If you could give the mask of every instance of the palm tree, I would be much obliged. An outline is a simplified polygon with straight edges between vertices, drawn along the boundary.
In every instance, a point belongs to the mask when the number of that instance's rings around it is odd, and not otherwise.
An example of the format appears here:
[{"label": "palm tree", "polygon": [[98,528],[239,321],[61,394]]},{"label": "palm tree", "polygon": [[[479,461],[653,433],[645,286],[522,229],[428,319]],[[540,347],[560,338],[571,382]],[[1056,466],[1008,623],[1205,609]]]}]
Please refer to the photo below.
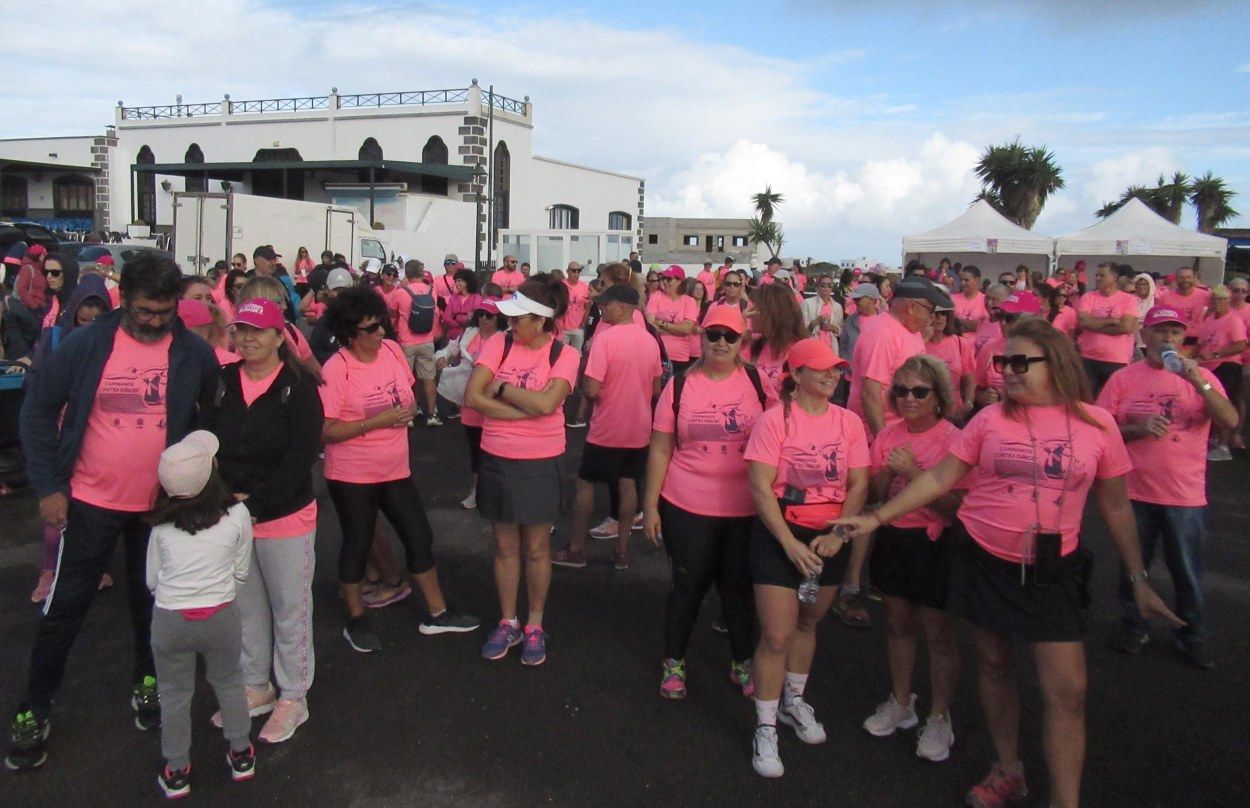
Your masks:
[{"label": "palm tree", "polygon": [[762,217],[752,218],[748,226],[748,239],[751,244],[756,245],[763,244],[769,249],[771,256],[776,257],[779,253],[782,237],[780,225],[772,221],[765,222]]},{"label": "palm tree", "polygon": [[1160,175],[1156,187],[1150,191],[1155,203],[1151,207],[1162,216],[1175,224],[1179,225],[1184,207],[1192,190],[1191,179],[1184,173],[1179,171],[1174,173],[1170,182],[1165,181],[1164,175]]},{"label": "palm tree", "polygon": [[987,192],[993,195],[989,199],[997,198],[1005,215],[1026,228],[1031,228],[1040,214],[1048,195],[1065,186],[1061,167],[1056,164],[1054,154],[1042,146],[1036,147],[1024,146],[1017,137],[1013,143],[999,146],[987,146],[975,168],[976,172]]},{"label": "palm tree", "polygon": [[1122,193],[1121,197],[1116,201],[1107,203],[1094,214],[1101,218],[1106,218],[1120,209],[1132,199],[1139,199],[1154,211],[1163,215],[1158,206],[1159,203],[1156,190],[1143,185],[1132,185]]},{"label": "palm tree", "polygon": [[979,201],[986,201],[993,208],[1001,214],[1008,215],[1004,208],[1002,200],[997,191],[986,188],[983,188],[973,199],[974,204]]},{"label": "palm tree", "polygon": [[771,223],[776,209],[785,199],[780,192],[771,192],[771,185],[766,185],[765,191],[751,196],[755,211],[759,214],[759,220],[765,224]]},{"label": "palm tree", "polygon": [[1227,188],[1224,180],[1213,175],[1212,171],[1207,171],[1204,175],[1193,180],[1190,187],[1189,201],[1195,208],[1197,215],[1197,231],[1205,233],[1209,233],[1230,219],[1240,214],[1231,207],[1231,199],[1237,194]]}]

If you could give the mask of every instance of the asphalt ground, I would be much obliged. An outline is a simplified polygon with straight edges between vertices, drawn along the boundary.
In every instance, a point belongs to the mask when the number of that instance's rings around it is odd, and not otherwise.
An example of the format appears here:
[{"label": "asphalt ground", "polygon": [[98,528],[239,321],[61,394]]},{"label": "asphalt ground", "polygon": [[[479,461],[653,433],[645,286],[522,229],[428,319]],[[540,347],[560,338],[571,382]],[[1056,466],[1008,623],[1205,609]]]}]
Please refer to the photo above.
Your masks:
[{"label": "asphalt ground", "polygon": [[[344,623],[334,578],[338,524],[321,482],[315,606],[316,680],[309,696],[311,720],[286,744],[259,747],[258,775],[251,782],[232,784],[224,763],[224,740],[207,722],[215,702],[201,677],[194,702],[193,804],[372,806],[656,805],[951,806],[987,771],[993,754],[977,700],[972,653],[965,636],[965,671],[953,709],[956,742],[949,761],[935,765],[914,756],[915,730],[877,740],[859,726],[889,692],[882,612],[876,605],[872,630],[845,628],[831,616],[822,625],[808,696],[830,735],[825,745],[809,748],[780,726],[784,778],[766,782],[750,768],[753,705],[727,682],[728,644],[710,628],[719,606],[709,597],[688,654],[689,698],[679,703],[658,698],[662,613],[667,584],[666,558],[637,536],[631,570],[614,571],[608,544],[591,542],[592,564],[584,570],[556,569],[545,621],[549,636],[549,661],[533,670],[522,666],[515,650],[504,662],[485,662],[478,654],[487,630],[497,619],[486,524],[457,505],[467,487],[468,465],[461,427],[453,420],[441,429],[413,429],[413,464],[435,529],[441,581],[454,606],[481,616],[484,629],[469,635],[420,636],[418,597],[371,615],[385,648],[370,656],[352,652],[340,634]],[[1239,452],[1236,460],[1211,467],[1206,587],[1216,669],[1203,672],[1177,661],[1162,625],[1140,657],[1125,657],[1105,646],[1117,625],[1114,554],[1091,505],[1084,536],[1097,558],[1088,640],[1089,688],[1085,805],[1230,808],[1250,805],[1247,681],[1250,677],[1250,545],[1250,509],[1246,508],[1250,462]],[[128,704],[132,655],[118,553],[111,569],[120,586],[99,595],[73,651],[55,710],[49,760],[38,772],[0,774],[0,806],[137,805],[158,803],[159,738],[134,729]],[[29,601],[40,553],[36,503],[29,491],[0,501],[0,701],[6,721],[22,695],[38,610]],[[1022,751],[1033,796],[1023,805],[1046,806],[1046,780],[1041,756],[1039,695],[1028,655],[1021,653]],[[923,657],[915,685],[924,710],[928,690]],[[567,468],[574,470],[583,432],[572,433]],[[1168,579],[1157,563],[1156,585],[1170,598]]]}]

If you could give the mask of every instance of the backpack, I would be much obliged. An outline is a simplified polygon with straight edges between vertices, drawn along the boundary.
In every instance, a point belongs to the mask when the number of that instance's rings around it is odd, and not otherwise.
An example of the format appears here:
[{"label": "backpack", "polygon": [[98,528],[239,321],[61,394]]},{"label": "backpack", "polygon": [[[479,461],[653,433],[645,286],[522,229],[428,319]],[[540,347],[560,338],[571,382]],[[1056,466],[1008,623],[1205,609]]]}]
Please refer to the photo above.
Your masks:
[{"label": "backpack", "polygon": [[[549,366],[553,368],[562,352],[564,346],[562,342],[553,336],[551,345],[549,351]],[[513,346],[514,340],[511,332],[506,332],[505,334],[502,354],[500,360],[501,369]]]},{"label": "backpack", "polygon": [[412,302],[412,306],[408,316],[407,324],[410,331],[415,334],[422,335],[431,333],[434,327],[436,303],[435,298],[431,291],[420,294],[414,294],[410,287],[402,287]]},{"label": "backpack", "polygon": [[[674,441],[675,447],[680,445],[678,420],[680,411],[680,404],[685,378],[685,374],[678,374],[673,377],[673,391]],[[754,388],[761,407],[766,408],[767,397],[763,387],[761,377],[758,370],[753,365],[742,365]]]}]

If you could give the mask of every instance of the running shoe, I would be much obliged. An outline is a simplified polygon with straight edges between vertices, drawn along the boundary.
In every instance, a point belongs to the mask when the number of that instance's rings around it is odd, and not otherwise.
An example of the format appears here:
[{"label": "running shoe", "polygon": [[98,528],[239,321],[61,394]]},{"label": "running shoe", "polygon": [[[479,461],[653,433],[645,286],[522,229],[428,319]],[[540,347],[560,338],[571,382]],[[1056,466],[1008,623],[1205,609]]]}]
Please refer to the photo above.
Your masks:
[{"label": "running shoe", "polygon": [[463,509],[470,510],[477,509],[476,490],[472,490],[460,504]]},{"label": "running shoe", "polygon": [[1150,641],[1150,635],[1146,632],[1137,630],[1126,626],[1121,628],[1110,644],[1113,649],[1126,654],[1135,655],[1140,653]]},{"label": "running shoe", "polygon": [[459,420],[461,417],[461,412],[458,408],[446,415],[448,420]]},{"label": "running shoe", "polygon": [[436,413],[431,415],[427,418],[425,423],[427,427],[442,427],[443,422]]},{"label": "running shoe", "polygon": [[767,778],[780,778],[784,773],[784,767],[779,757],[777,732],[774,726],[761,725],[756,728],[753,740],[753,767],[757,774]]},{"label": "running shoe", "polygon": [[140,731],[147,731],[160,726],[160,706],[156,680],[154,676],[146,675],[140,682],[136,684],[132,692],[131,705],[132,709],[135,713],[134,724]]},{"label": "running shoe", "polygon": [[541,627],[527,627],[524,631],[524,635],[521,660],[523,665],[532,666],[541,665],[547,658],[545,633]]},{"label": "running shoe", "polygon": [[838,597],[834,609],[841,622],[849,626],[857,628],[869,628],[872,624],[872,620],[866,606],[866,599],[859,591],[848,595]]},{"label": "running shoe", "polygon": [[749,660],[741,662],[732,662],[729,674],[729,680],[731,684],[739,688],[744,696],[749,698],[753,697],[755,691],[751,671],[751,662]]},{"label": "running shoe", "polygon": [[687,694],[684,661],[670,658],[666,658],[663,662],[662,679],[660,690],[660,696],[665,699],[672,700],[684,699]]},{"label": "running shoe", "polygon": [[178,799],[188,796],[191,792],[190,779],[190,766],[188,765],[185,769],[173,770],[166,765],[158,776],[158,784],[167,799]]},{"label": "running shoe", "polygon": [[587,427],[587,421],[576,418],[566,423],[566,427],[570,429],[581,429]]},{"label": "running shoe", "polygon": [[1230,450],[1227,446],[1221,445],[1217,445],[1209,450],[1207,457],[1209,462],[1219,462],[1232,460],[1232,455]]},{"label": "running shoe", "polygon": [[558,566],[579,569],[587,566],[587,561],[585,551],[576,551],[570,546],[555,550],[551,556],[551,563]]},{"label": "running shoe", "polygon": [[[262,687],[245,686],[250,719],[270,713],[274,710],[277,703],[276,691],[272,683],[268,682]],[[220,730],[223,726],[223,720],[221,712],[217,711],[210,717],[210,723]]]},{"label": "running shoe", "polygon": [[342,634],[354,651],[362,653],[371,653],[381,650],[380,638],[372,631],[368,618],[363,615],[355,618],[350,618]]},{"label": "running shoe", "polygon": [[438,616],[428,615],[419,625],[419,632],[424,635],[437,635],[447,633],[466,633],[476,630],[480,625],[480,620],[470,615],[456,613],[449,606]]},{"label": "running shoe", "polygon": [[906,707],[899,704],[891,693],[887,701],[878,706],[875,713],[863,722],[863,728],[873,735],[879,737],[886,737],[893,734],[898,729],[909,729],[915,727],[919,722],[915,711],[916,695],[912,694]]},{"label": "running shoe", "polygon": [[863,590],[867,600],[872,602],[879,603],[883,602],[883,593],[876,587],[869,583]]},{"label": "running shoe", "polygon": [[613,563],[614,569],[621,571],[628,570],[630,566],[629,556],[628,551],[623,552],[619,551],[613,551]]},{"label": "running shoe", "polygon": [[496,660],[501,659],[507,655],[509,649],[520,644],[522,637],[521,629],[505,620],[501,620],[482,648],[481,655],[488,660]]},{"label": "running shoe", "polygon": [[640,512],[636,514],[631,526],[631,530],[634,532],[639,532],[644,530],[644,515]]},{"label": "running shoe", "polygon": [[241,752],[236,752],[228,749],[226,758],[230,771],[232,780],[236,782],[252,779],[255,775],[256,765],[256,757],[254,745],[249,743],[249,747]]},{"label": "running shoe", "polygon": [[44,764],[47,758],[47,741],[50,734],[50,720],[46,718],[40,720],[30,709],[22,709],[14,715],[11,724],[9,747],[5,759],[5,768],[14,771],[33,770]]},{"label": "running shoe", "polygon": [[590,529],[589,534],[592,538],[605,540],[618,537],[618,523],[616,519],[609,516],[604,519],[600,524]]},{"label": "running shoe", "polygon": [[805,743],[813,745],[823,744],[827,739],[826,732],[822,724],[815,719],[814,710],[801,696],[796,696],[789,699],[789,703],[783,703],[777,717],[780,722],[794,728],[799,739]]},{"label": "running shoe", "polygon": [[276,744],[288,740],[302,724],[308,720],[309,716],[306,700],[291,700],[283,699],[278,701],[271,714],[258,736],[261,741],[270,744]]},{"label": "running shoe", "polygon": [[949,759],[950,749],[954,742],[955,738],[949,713],[944,716],[930,716],[919,734],[916,751],[918,757],[935,762],[941,762]]},{"label": "running shoe", "polygon": [[987,777],[971,789],[966,796],[966,804],[975,808],[1000,808],[1007,803],[1024,800],[1029,795],[1022,769],[1018,772],[1007,772],[997,763]]},{"label": "running shoe", "polygon": [[412,594],[412,588],[407,582],[401,580],[399,584],[393,586],[385,584],[367,594],[362,595],[362,600],[366,608],[379,609],[404,601]]}]

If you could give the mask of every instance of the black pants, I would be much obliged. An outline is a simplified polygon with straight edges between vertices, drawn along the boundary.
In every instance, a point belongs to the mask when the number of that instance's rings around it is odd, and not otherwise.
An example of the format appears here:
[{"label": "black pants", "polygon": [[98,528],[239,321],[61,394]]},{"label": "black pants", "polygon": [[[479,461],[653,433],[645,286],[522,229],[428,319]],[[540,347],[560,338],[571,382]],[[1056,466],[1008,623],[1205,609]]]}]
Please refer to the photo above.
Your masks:
[{"label": "black pants", "polygon": [[469,452],[471,473],[477,474],[480,468],[482,453],[481,446],[483,431],[483,427],[464,425],[464,429]]},{"label": "black pants", "polygon": [[150,643],[150,629],[153,601],[145,580],[147,546],[150,527],[141,521],[142,514],[104,509],[71,498],[53,592],[46,602],[31,653],[28,690],[29,705],[42,718],[49,714],[53,697],[61,685],[69,652],[98,590],[99,583],[120,537],[124,542],[127,592],[135,646],[134,678],[136,682],[156,673]]},{"label": "black pants", "polygon": [[754,648],[753,638],[754,606],[748,560],[748,541],[753,517],[708,517],[685,511],[661,497],[659,506],[664,544],[670,562],[671,586],[666,603],[664,630],[664,653],[666,658],[683,659],[703,599],[714,583],[721,599],[733,660],[740,662],[750,659]]},{"label": "black pants", "polygon": [[360,484],[327,479],[327,489],[338,515],[342,536],[338,565],[339,581],[346,584],[360,583],[364,579],[379,509],[392,525],[404,549],[408,572],[415,575],[427,572],[435,566],[432,551],[433,533],[412,475],[404,479],[380,483]]},{"label": "black pants", "polygon": [[1095,399],[1112,374],[1127,366],[1124,364],[1108,362],[1086,358],[1081,358],[1092,389],[1092,394]]}]

